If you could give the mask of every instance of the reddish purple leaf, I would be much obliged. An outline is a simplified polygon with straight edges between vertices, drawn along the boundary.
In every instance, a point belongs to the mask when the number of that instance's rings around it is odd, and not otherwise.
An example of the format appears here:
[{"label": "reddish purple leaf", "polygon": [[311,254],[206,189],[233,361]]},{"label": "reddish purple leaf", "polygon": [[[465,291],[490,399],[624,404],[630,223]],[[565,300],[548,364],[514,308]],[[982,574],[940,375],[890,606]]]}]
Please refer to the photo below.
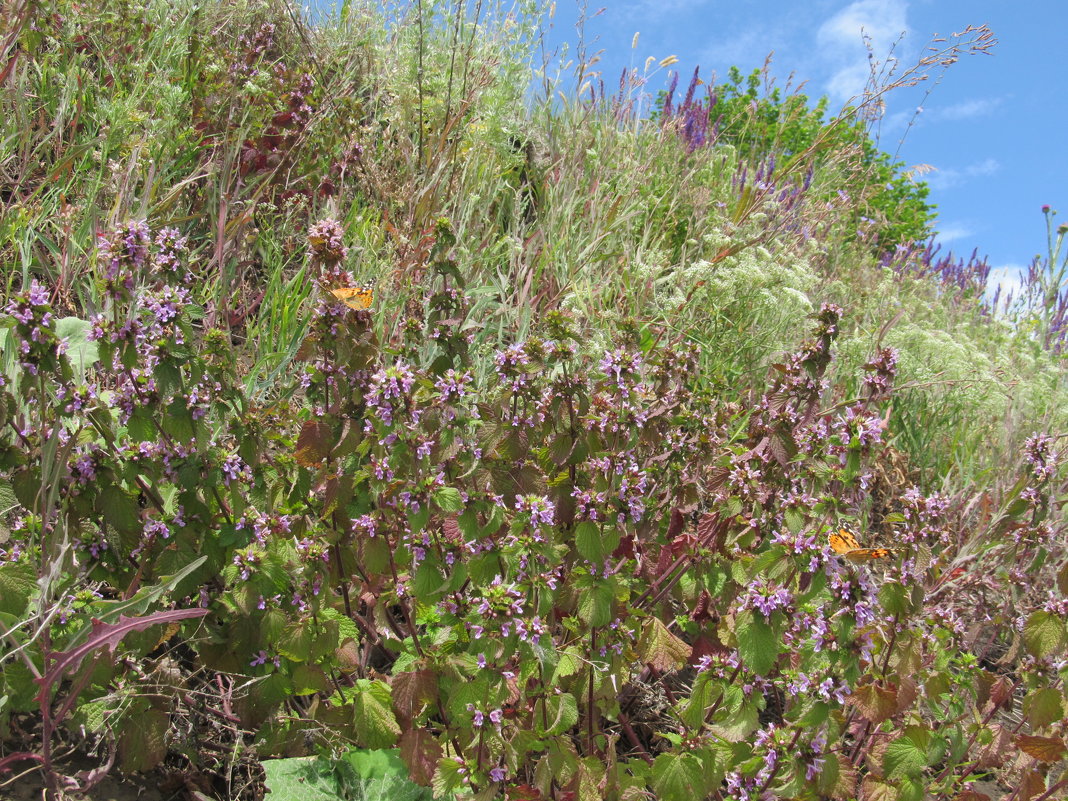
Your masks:
[{"label": "reddish purple leaf", "polygon": [[85,656],[105,645],[111,653],[125,635],[133,631],[142,631],[151,626],[189,618],[202,617],[208,614],[208,610],[199,608],[162,611],[147,616],[139,617],[120,616],[118,623],[108,624],[96,619],[92,620],[92,631],[87,641],[69,652],[56,652],[51,655],[54,661],[43,676],[34,680],[43,687],[35,699],[39,702],[45,699],[50,688],[65,672],[78,668]]}]

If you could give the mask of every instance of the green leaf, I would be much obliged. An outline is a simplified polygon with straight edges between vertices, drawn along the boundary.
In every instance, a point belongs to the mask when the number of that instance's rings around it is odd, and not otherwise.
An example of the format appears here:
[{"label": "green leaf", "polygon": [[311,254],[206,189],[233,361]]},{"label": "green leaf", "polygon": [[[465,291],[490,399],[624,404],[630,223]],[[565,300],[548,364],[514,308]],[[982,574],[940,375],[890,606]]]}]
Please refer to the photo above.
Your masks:
[{"label": "green leaf", "polygon": [[466,770],[455,758],[443,758],[439,762],[433,778],[432,788],[434,797],[439,798],[447,796],[462,785]]},{"label": "green leaf", "polygon": [[1055,721],[1060,720],[1063,715],[1063,701],[1061,691],[1050,686],[1033,690],[1023,701],[1023,710],[1028,721],[1035,730],[1040,729]]},{"label": "green leaf", "polygon": [[97,506],[106,521],[122,534],[129,536],[140,535],[142,528],[139,509],[136,499],[130,494],[113,484],[107,484],[100,490]]},{"label": "green leaf", "polygon": [[928,750],[931,745],[931,734],[927,729],[920,726],[912,726],[889,744],[883,758],[884,772],[887,778],[894,779],[919,776],[927,765]]},{"label": "green leaf", "polygon": [[[559,695],[552,695],[538,702],[538,707],[535,711],[535,719],[539,734],[550,736],[563,734],[573,727],[578,721],[578,711],[575,696],[570,693],[563,693]],[[546,725],[542,729],[542,721],[546,721]]]},{"label": "green leaf", "polygon": [[559,683],[561,679],[568,677],[577,673],[582,665],[579,651],[573,648],[569,648],[561,654],[553,675],[552,683],[555,685]]},{"label": "green leaf", "polygon": [[357,741],[361,746],[369,748],[389,748],[395,744],[401,732],[400,727],[392,709],[391,691],[388,685],[379,680],[359,679],[356,683],[353,701],[353,712]]},{"label": "green leaf", "polygon": [[612,604],[613,600],[613,590],[611,584],[606,581],[598,581],[580,591],[578,599],[577,611],[579,618],[586,622],[590,627],[599,627],[607,625],[613,618]]},{"label": "green leaf", "polygon": [[637,652],[642,661],[662,673],[680,669],[685,665],[692,652],[692,648],[669,631],[663,622],[657,617],[650,617],[646,622],[637,646]]},{"label": "green leaf", "polygon": [[297,622],[287,626],[274,643],[275,649],[279,654],[294,662],[304,662],[308,660],[310,653],[313,633],[310,627],[304,622]]},{"label": "green leaf", "polygon": [[294,667],[292,678],[293,694],[299,696],[308,695],[318,692],[330,693],[331,685],[324,671],[318,666],[301,664]]},{"label": "green leaf", "polygon": [[430,514],[430,510],[428,504],[423,504],[417,512],[408,511],[408,524],[413,535],[422,531],[428,522]]},{"label": "green leaf", "polygon": [[18,562],[7,562],[0,565],[0,612],[5,612],[21,618],[26,610],[31,599],[35,596],[37,589],[35,570],[28,563]]},{"label": "green leaf", "polygon": [[707,793],[706,783],[702,763],[694,755],[687,753],[665,753],[658,756],[653,765],[650,787],[658,801],[690,801],[704,797]]},{"label": "green leaf", "polygon": [[795,507],[788,507],[783,515],[788,528],[791,533],[796,534],[800,532],[804,526],[806,521],[804,513],[799,509]]},{"label": "green leaf", "polygon": [[86,370],[99,360],[99,351],[97,341],[87,338],[93,325],[88,321],[73,317],[66,317],[56,321],[55,330],[57,337],[67,341],[67,349],[66,354],[70,364],[79,374],[83,379]]},{"label": "green leaf", "polygon": [[599,565],[604,561],[605,553],[602,547],[600,529],[597,523],[590,521],[585,521],[577,524],[574,535],[577,550],[582,557],[594,564]]},{"label": "green leaf", "polygon": [[372,800],[379,799],[394,801],[432,801],[433,795],[430,790],[419,786],[410,779],[408,770],[397,749],[378,749],[374,750],[352,750],[344,754],[339,764],[351,770],[352,778],[346,777],[343,797]]},{"label": "green leaf", "polygon": [[1026,648],[1035,657],[1041,659],[1056,653],[1065,645],[1065,624],[1059,617],[1049,612],[1041,610],[1035,612],[1030,615],[1024,627],[1023,637]]},{"label": "green leaf", "polygon": [[169,716],[160,710],[148,709],[143,711],[133,713],[123,718],[119,746],[122,767],[127,771],[148,771],[160,765],[167,753],[166,736],[169,725]]},{"label": "green leaf", "polygon": [[683,722],[692,729],[700,729],[704,721],[707,711],[714,701],[720,694],[719,688],[713,685],[711,676],[706,672],[697,675],[695,679],[688,699],[681,715]]},{"label": "green leaf", "polygon": [[774,666],[779,654],[779,644],[774,629],[759,615],[750,612],[739,615],[736,631],[739,653],[746,666],[755,673],[762,675],[768,674]]},{"label": "green leaf", "polygon": [[902,617],[908,614],[910,606],[908,602],[909,598],[909,592],[901,583],[888,581],[879,589],[879,598],[881,606],[888,615]]},{"label": "green leaf", "polygon": [[341,798],[332,766],[328,761],[313,757],[286,759],[270,759],[261,761],[265,774],[265,786],[268,791],[271,801],[337,801]]},{"label": "green leaf", "polygon": [[451,487],[442,487],[435,492],[432,497],[435,504],[446,514],[456,514],[462,511],[464,507],[462,496],[458,489]]}]

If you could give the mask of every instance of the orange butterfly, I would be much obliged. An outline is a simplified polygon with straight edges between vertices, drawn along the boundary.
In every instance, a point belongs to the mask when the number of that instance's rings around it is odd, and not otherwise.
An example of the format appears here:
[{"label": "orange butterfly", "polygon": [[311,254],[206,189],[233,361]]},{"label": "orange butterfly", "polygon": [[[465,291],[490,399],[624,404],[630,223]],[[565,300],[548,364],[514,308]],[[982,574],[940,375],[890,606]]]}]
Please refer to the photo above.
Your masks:
[{"label": "orange butterfly", "polygon": [[852,562],[862,562],[885,558],[901,550],[896,548],[862,548],[854,534],[842,527],[838,532],[829,534],[829,545],[835,553]]},{"label": "orange butterfly", "polygon": [[328,290],[339,301],[343,303],[347,306],[358,311],[369,309],[374,301],[374,290],[372,285],[366,284],[357,287],[345,287]]}]

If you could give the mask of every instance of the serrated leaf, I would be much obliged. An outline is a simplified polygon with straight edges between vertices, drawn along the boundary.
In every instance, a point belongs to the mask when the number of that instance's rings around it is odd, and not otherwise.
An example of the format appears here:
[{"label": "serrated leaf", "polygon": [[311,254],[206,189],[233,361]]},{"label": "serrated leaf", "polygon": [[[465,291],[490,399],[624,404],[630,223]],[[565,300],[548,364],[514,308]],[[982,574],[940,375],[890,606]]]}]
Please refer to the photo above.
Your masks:
[{"label": "serrated leaf", "polygon": [[871,775],[867,775],[862,782],[860,797],[867,801],[899,801],[899,797],[897,789],[892,785],[879,781]]},{"label": "serrated leaf", "polygon": [[273,644],[278,654],[294,662],[304,662],[308,660],[314,634],[309,626],[303,622],[297,622],[286,626]]},{"label": "serrated leaf", "polygon": [[660,673],[664,673],[681,669],[686,663],[692,651],[691,647],[671,632],[658,617],[650,617],[645,623],[637,647],[637,652],[642,662],[650,665]]},{"label": "serrated leaf", "polygon": [[395,745],[401,732],[400,727],[392,709],[392,699],[389,686],[380,680],[358,679],[356,684],[352,701],[354,722],[357,741],[364,748],[389,748]]},{"label": "serrated leaf", "polygon": [[142,529],[139,507],[135,498],[114,484],[108,484],[101,489],[96,504],[104,519],[119,532],[128,535],[139,535]]},{"label": "serrated leaf", "polygon": [[55,332],[58,338],[66,341],[66,355],[72,367],[78,372],[80,376],[84,376],[85,371],[99,360],[99,349],[97,341],[89,338],[92,327],[91,322],[74,317],[65,317],[56,321]]},{"label": "serrated leaf", "polygon": [[883,765],[884,773],[887,778],[894,779],[910,776],[917,776],[923,771],[927,763],[927,753],[931,740],[931,733],[921,727],[910,727],[906,732],[889,743],[883,756]]},{"label": "serrated leaf", "polygon": [[208,615],[209,609],[179,609],[158,612],[142,617],[131,617],[121,616],[116,624],[107,624],[97,620],[92,620],[92,630],[88,639],[84,644],[64,652],[54,652],[52,656],[53,660],[48,670],[43,676],[36,680],[41,688],[38,699],[46,698],[53,684],[68,670],[74,670],[79,666],[86,655],[100,648],[106,648],[112,655],[119,643],[126,635],[134,631],[144,631],[149,626]]},{"label": "serrated leaf", "polygon": [[976,756],[976,766],[982,768],[996,768],[1004,764],[1014,754],[1012,736],[1007,729],[999,724],[994,723],[989,726],[991,736],[988,742],[980,748]]},{"label": "serrated leaf", "polygon": [[880,604],[887,615],[902,617],[908,614],[910,608],[909,599],[910,594],[904,585],[898,582],[887,581],[879,590],[879,598]]},{"label": "serrated leaf", "polygon": [[447,796],[462,785],[466,770],[455,758],[444,758],[439,760],[432,782],[433,793],[435,798],[441,798]]},{"label": "serrated leaf", "polygon": [[1023,637],[1025,646],[1030,653],[1037,658],[1042,659],[1057,652],[1064,646],[1066,634],[1064,621],[1054,614],[1043,610],[1039,610],[1031,614],[1024,626]]},{"label": "serrated leaf", "polygon": [[311,468],[318,467],[329,455],[334,442],[332,427],[325,422],[318,420],[310,420],[304,422],[297,440],[294,459],[299,465]]},{"label": "serrated leaf", "polygon": [[894,715],[897,708],[897,688],[892,684],[872,683],[856,687],[850,697],[850,703],[854,705],[866,719],[875,724],[881,723]]},{"label": "serrated leaf", "polygon": [[1053,722],[1061,719],[1064,713],[1062,692],[1049,686],[1031,691],[1023,702],[1023,711],[1033,729],[1040,729]]},{"label": "serrated leaf", "polygon": [[163,712],[153,708],[142,712],[129,715],[123,719],[119,745],[122,768],[126,771],[149,771],[159,765],[167,754],[166,735],[169,724],[169,717]]},{"label": "serrated leaf", "polygon": [[287,759],[266,759],[261,762],[265,773],[264,783],[268,791],[271,801],[338,801],[340,794],[332,765],[326,760],[315,757],[303,757]]},{"label": "serrated leaf", "polygon": [[652,767],[650,787],[658,801],[690,801],[704,797],[707,793],[706,783],[702,763],[690,753],[664,753],[657,757]]},{"label": "serrated leaf", "polygon": [[599,524],[591,521],[583,521],[576,526],[574,535],[576,548],[582,557],[593,564],[600,565],[604,561],[606,554],[602,544]]},{"label": "serrated leaf", "polygon": [[736,632],[739,654],[747,668],[760,675],[766,675],[773,669],[779,654],[779,642],[774,630],[761,616],[748,613],[739,616]]},{"label": "serrated leaf", "polygon": [[463,511],[464,505],[461,493],[458,489],[451,487],[442,487],[434,492],[432,497],[435,504],[442,511],[447,514],[457,514]]},{"label": "serrated leaf", "polygon": [[430,670],[417,670],[419,671],[402,672],[393,676],[390,682],[394,707],[402,718],[410,720],[418,715],[426,705],[430,704],[437,698],[438,688],[437,674]]},{"label": "serrated leaf", "polygon": [[37,588],[35,571],[30,564],[22,562],[7,562],[0,565],[0,612],[11,614],[21,618],[25,612],[30,601],[36,594]]},{"label": "serrated leaf", "polygon": [[331,689],[331,684],[323,669],[315,665],[297,665],[294,669],[291,677],[293,693],[298,696],[308,695],[318,692],[329,693]]},{"label": "serrated leaf", "polygon": [[406,730],[401,736],[398,744],[400,755],[407,767],[411,780],[417,784],[428,787],[432,785],[437,764],[443,753],[442,747],[432,733],[425,729],[420,728]]},{"label": "serrated leaf", "polygon": [[1021,734],[1016,737],[1016,744],[1024,752],[1038,760],[1047,764],[1061,761],[1066,752],[1066,748],[1063,739],[1058,737],[1045,737]]},{"label": "serrated leaf", "polygon": [[561,653],[553,675],[553,684],[558,684],[560,680],[577,673],[580,668],[582,663],[580,658],[573,649],[569,649]]},{"label": "serrated leaf", "polygon": [[605,581],[598,582],[581,590],[578,597],[577,612],[578,616],[590,626],[595,628],[607,625],[613,618],[612,606],[613,598],[613,592],[611,586]]}]

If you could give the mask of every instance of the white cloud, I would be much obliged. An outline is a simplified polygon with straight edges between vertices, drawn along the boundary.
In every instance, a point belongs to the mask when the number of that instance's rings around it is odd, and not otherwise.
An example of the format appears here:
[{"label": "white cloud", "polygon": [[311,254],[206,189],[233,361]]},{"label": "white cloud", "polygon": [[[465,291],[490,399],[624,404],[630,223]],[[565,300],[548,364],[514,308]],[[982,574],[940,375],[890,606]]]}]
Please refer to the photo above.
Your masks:
[{"label": "white cloud", "polygon": [[946,190],[963,184],[974,178],[986,177],[994,174],[1000,170],[1000,164],[995,158],[989,158],[968,166],[962,169],[939,169],[923,177],[931,188],[937,190]]},{"label": "white cloud", "polygon": [[903,0],[856,0],[823,22],[817,33],[817,44],[820,50],[819,54],[831,75],[827,82],[827,89],[833,99],[843,102],[859,96],[863,91],[870,75],[871,61],[863,37],[868,37],[876,60],[880,59],[899,38],[909,30],[906,18],[907,3]]},{"label": "white cloud", "polygon": [[950,225],[943,227],[939,227],[937,231],[937,238],[938,242],[946,244],[971,236],[974,232],[972,229],[963,225]]},{"label": "white cloud", "polygon": [[926,112],[923,116],[937,120],[954,121],[988,115],[1001,104],[1001,98],[985,98],[961,102],[942,108],[935,107]]},{"label": "white cloud", "polygon": [[1003,311],[1005,307],[1005,302],[1010,296],[1014,297],[1018,296],[1023,282],[1023,276],[1027,269],[1024,265],[1012,263],[993,267],[989,274],[985,296],[988,301],[992,301],[1000,286],[998,310]]}]

